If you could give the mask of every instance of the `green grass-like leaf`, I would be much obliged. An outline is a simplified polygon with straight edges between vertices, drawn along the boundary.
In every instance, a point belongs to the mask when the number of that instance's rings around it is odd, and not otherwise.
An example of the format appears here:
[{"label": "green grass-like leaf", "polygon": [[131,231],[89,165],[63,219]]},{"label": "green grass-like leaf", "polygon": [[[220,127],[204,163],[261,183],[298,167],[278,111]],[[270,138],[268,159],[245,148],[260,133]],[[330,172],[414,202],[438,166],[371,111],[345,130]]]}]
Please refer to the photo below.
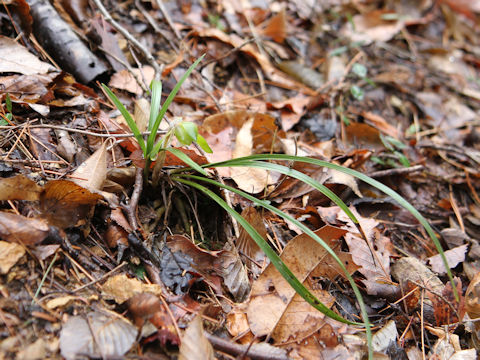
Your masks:
[{"label": "green grass-like leaf", "polygon": [[107,95],[121,113],[135,137],[145,157],[146,157],[147,151],[143,137],[138,128],[135,122],[132,117],[128,111],[118,98],[106,85],[102,83],[102,87]]},{"label": "green grass-like leaf", "polygon": [[[171,91],[160,110],[155,121],[148,139],[148,142],[152,141],[153,144],[159,125],[172,101],[178,92],[183,83],[193,71],[200,62],[205,56],[205,54],[200,57],[191,65],[178,82],[172,91]],[[156,156],[156,152],[152,152],[151,156]],[[155,149],[156,147],[152,148]]]},{"label": "green grass-like leaf", "polygon": [[355,177],[365,182],[381,191],[392,198],[402,207],[409,211],[420,223],[425,229],[429,235],[441,257],[445,267],[457,301],[459,300],[459,295],[454,282],[453,277],[442,247],[434,231],[428,222],[411,204],[395,191],[378,181],[365,175],[358,171],[325,161],[307,157],[302,157],[280,154],[258,154],[241,158],[233,159],[227,161],[205,165],[204,167],[231,166],[249,166],[247,162],[252,162],[252,166],[260,167],[254,164],[261,160],[265,160],[269,161],[273,160],[292,161],[304,162],[336,170]]},{"label": "green grass-like leaf", "polygon": [[[284,278],[301,297],[316,309],[331,318],[346,324],[355,325],[364,325],[366,330],[368,347],[371,349],[372,334],[371,333],[371,326],[363,299],[359,289],[351,275],[336,254],[322,239],[306,226],[296,219],[272,206],[266,201],[258,199],[251,195],[239,190],[211,179],[188,174],[175,174],[173,179],[199,189],[214,200],[227,211],[232,215],[254,240],[271,261],[272,263]],[[327,307],[316,298],[295,276],[271,247],[246,220],[230,207],[220,198],[214,193],[208,189],[193,182],[184,179],[185,177],[199,181],[206,182],[233,192],[274,213],[298,226],[304,233],[311,237],[321,245],[334,259],[338,263],[351,285],[360,307],[362,316],[364,323],[353,322],[345,319]]]}]

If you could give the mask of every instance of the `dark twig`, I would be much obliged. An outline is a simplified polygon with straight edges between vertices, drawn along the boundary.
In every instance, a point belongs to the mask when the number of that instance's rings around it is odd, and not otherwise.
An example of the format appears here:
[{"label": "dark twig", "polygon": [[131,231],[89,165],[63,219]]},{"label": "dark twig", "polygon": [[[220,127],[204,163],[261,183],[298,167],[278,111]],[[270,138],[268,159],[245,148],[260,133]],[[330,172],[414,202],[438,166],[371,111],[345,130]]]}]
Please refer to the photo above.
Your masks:
[{"label": "dark twig", "polygon": [[225,339],[220,338],[205,331],[204,333],[207,338],[212,344],[215,349],[222,351],[231,355],[236,355],[234,356],[243,355],[250,357],[248,358],[259,360],[286,360],[290,359],[282,349],[272,347],[261,347],[255,346],[259,344],[252,345],[249,350],[249,345],[242,345],[234,343]]},{"label": "dark twig", "polygon": [[407,174],[420,171],[424,169],[424,165],[416,165],[411,167],[403,168],[395,168],[368,173],[367,176],[374,178],[380,178],[390,176]]},{"label": "dark twig", "polygon": [[136,216],[136,212],[140,196],[142,191],[143,185],[143,169],[137,167],[135,175],[135,180],[134,189],[131,196],[129,204],[124,207],[125,211],[126,209],[128,219],[133,230],[134,229],[138,229],[138,224]]}]

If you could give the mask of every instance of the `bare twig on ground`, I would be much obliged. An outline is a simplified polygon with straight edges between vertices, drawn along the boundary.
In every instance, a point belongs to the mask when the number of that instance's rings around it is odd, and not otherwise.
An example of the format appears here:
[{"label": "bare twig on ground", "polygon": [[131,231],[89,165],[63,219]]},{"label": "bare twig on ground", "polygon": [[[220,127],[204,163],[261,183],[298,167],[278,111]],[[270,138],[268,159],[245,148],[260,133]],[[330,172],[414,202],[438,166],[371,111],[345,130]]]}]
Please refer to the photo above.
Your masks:
[{"label": "bare twig on ground", "polygon": [[219,350],[231,355],[237,356],[242,355],[247,356],[252,359],[261,360],[286,360],[290,358],[286,355],[280,354],[274,354],[267,348],[250,347],[249,345],[241,345],[216,336],[209,333],[205,331],[204,333],[207,338],[212,344],[215,349]]}]

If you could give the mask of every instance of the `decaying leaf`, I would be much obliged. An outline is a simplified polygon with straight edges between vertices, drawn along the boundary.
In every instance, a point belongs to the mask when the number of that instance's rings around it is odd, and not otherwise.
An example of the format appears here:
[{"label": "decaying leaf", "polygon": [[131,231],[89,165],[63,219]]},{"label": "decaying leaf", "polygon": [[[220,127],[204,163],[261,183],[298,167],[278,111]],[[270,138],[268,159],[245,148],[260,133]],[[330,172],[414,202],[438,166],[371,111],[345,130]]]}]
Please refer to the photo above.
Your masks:
[{"label": "decaying leaf", "polygon": [[162,290],[160,285],[154,284],[147,284],[143,283],[137,279],[129,278],[124,274],[121,275],[117,275],[110,278],[102,285],[102,294],[109,299],[113,299],[119,304],[123,303],[134,296],[135,294],[147,292],[157,295],[162,295]]},{"label": "decaying leaf", "polygon": [[397,260],[392,266],[392,274],[403,286],[409,281],[411,282],[432,290],[436,293],[443,293],[444,285],[440,279],[426,266],[417,259],[413,257],[405,257]]},{"label": "decaying leaf", "polygon": [[42,242],[49,234],[50,229],[46,221],[42,219],[28,218],[20,215],[4,212],[0,212],[0,238],[8,241],[22,244],[28,246],[33,246]]},{"label": "decaying leaf", "polygon": [[17,175],[17,176],[6,178],[0,178],[0,200],[4,201],[7,200],[17,200],[36,201],[39,199],[42,187],[38,185],[33,181],[23,175]]},{"label": "decaying leaf", "polygon": [[[453,269],[460,263],[462,263],[465,259],[466,253],[469,245],[465,244],[446,251],[444,253],[448,263],[449,267]],[[429,258],[428,258],[431,267],[434,272],[441,275],[447,272],[444,264],[440,254],[438,254]]]},{"label": "decaying leaf", "polygon": [[372,295],[380,295],[387,296],[393,294],[396,290],[396,286],[392,283],[390,275],[390,257],[392,254],[390,239],[382,235],[377,227],[379,222],[372,218],[365,218],[359,215],[354,208],[350,208],[359,221],[359,224],[363,231],[367,239],[363,239],[360,235],[357,228],[344,212],[340,211],[338,215],[338,219],[347,223],[347,226],[350,231],[346,234],[345,238],[354,262],[360,267],[359,271],[367,278],[363,282],[367,288],[367,292]]},{"label": "decaying leaf", "polygon": [[272,16],[266,24],[264,28],[260,30],[260,33],[265,36],[271,37],[275,42],[282,43],[287,35],[287,21],[285,8],[282,8],[276,15]]},{"label": "decaying leaf", "polygon": [[[194,244],[187,238],[181,235],[173,235],[167,238],[167,244],[172,254],[180,259],[188,260],[188,267],[191,272],[201,276],[205,282],[211,286],[216,292],[221,292],[220,277],[223,277],[226,286],[239,301],[243,300],[248,294],[250,288],[247,273],[238,257],[229,251],[224,250],[220,251],[209,251],[202,249]],[[176,279],[174,282],[180,282],[185,281],[185,287],[191,279],[191,274],[187,273],[183,274],[183,270],[178,273],[180,269],[176,269],[172,262],[172,267],[168,267],[162,268],[162,274],[166,275],[170,272],[168,283]]]},{"label": "decaying leaf", "polygon": [[[143,91],[132,74],[128,70],[124,69],[117,72],[113,75],[109,83],[109,86],[118,89],[125,90],[129,92],[134,94],[141,95]],[[144,77],[147,84],[150,84],[154,77],[154,70],[151,66],[147,65],[142,67],[142,69],[133,69],[133,71],[136,75],[138,79]]]},{"label": "decaying leaf", "polygon": [[190,323],[185,332],[183,336],[179,351],[179,360],[211,360],[215,359],[213,348],[212,346],[205,336],[203,332],[203,328],[201,320],[201,316],[196,316]]},{"label": "decaying leaf", "polygon": [[93,358],[103,358],[122,357],[129,350],[136,340],[137,332],[136,327],[131,324],[119,315],[114,316],[96,311],[88,314],[84,317],[80,316],[76,316],[70,317],[62,327],[60,334],[60,349],[62,356],[69,360],[74,360],[81,356],[85,356]]},{"label": "decaying leaf", "polygon": [[[319,329],[322,325],[323,314],[314,309],[299,296],[279,273],[271,263],[254,283],[247,311],[247,315],[251,330],[256,336],[262,336],[270,334],[277,343],[285,342],[292,338],[303,337]],[[323,263],[326,253],[323,247],[308,236],[300,235],[288,243],[280,257],[295,275],[301,281],[327,306],[333,306],[334,299],[326,292],[313,285],[311,278],[312,272]],[[331,226],[326,226],[316,231],[318,236],[327,242],[340,238],[347,231]]]},{"label": "decaying leaf", "polygon": [[5,36],[0,36],[0,73],[10,72],[21,73],[25,75],[45,74],[55,69],[50,64],[40,61],[38,57],[29,52],[28,49],[21,45],[15,40]]},{"label": "decaying leaf", "polygon": [[374,351],[385,352],[389,347],[392,343],[396,342],[398,335],[396,325],[394,321],[391,320],[379,330],[375,334],[372,339],[372,343]]},{"label": "decaying leaf", "polygon": [[106,179],[107,171],[106,148],[107,142],[104,142],[98,150],[97,150],[74,171],[72,175],[73,181],[74,182],[82,187],[91,191],[98,191],[102,190],[103,184]]},{"label": "decaying leaf", "polygon": [[43,217],[47,220],[49,224],[64,228],[75,226],[89,218],[89,215],[93,207],[102,196],[98,194],[95,194],[71,181],[65,180],[56,180],[47,182],[40,196],[40,208]]},{"label": "decaying leaf", "polygon": [[[263,251],[259,247],[243,227],[242,227],[238,238],[236,244],[238,251],[244,254],[251,259],[258,260],[259,257],[264,257]],[[248,223],[254,227],[257,232],[261,235],[263,239],[267,240],[267,231],[261,215],[254,207],[248,206],[242,211],[241,215]],[[253,267],[253,264],[248,258],[246,264],[251,268]]]},{"label": "decaying leaf", "polygon": [[0,274],[4,275],[8,273],[11,268],[22,258],[25,253],[24,247],[16,243],[12,243],[3,241],[0,241]]}]

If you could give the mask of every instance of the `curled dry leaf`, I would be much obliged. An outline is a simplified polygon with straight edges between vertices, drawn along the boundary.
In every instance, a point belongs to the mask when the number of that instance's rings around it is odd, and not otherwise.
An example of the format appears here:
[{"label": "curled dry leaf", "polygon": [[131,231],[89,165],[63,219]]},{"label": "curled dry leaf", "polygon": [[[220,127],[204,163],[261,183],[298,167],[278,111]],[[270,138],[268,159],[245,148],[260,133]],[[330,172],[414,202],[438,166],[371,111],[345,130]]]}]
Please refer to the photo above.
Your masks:
[{"label": "curled dry leaf", "polygon": [[88,190],[68,180],[54,180],[48,182],[44,187],[43,191],[40,195],[40,208],[43,217],[47,220],[49,224],[62,228],[66,228],[79,225],[89,217],[93,207],[102,196],[101,195],[92,193]]},{"label": "curled dry leaf", "polygon": [[203,328],[200,316],[196,316],[190,323],[185,332],[182,338],[181,345],[179,351],[179,360],[214,360],[215,358],[213,348],[209,341],[204,335]]},{"label": "curled dry leaf", "polygon": [[107,171],[106,146],[107,142],[104,142],[98,150],[97,150],[74,171],[72,175],[73,181],[74,182],[82,187],[91,191],[98,191],[102,190],[103,184],[106,179]]}]

